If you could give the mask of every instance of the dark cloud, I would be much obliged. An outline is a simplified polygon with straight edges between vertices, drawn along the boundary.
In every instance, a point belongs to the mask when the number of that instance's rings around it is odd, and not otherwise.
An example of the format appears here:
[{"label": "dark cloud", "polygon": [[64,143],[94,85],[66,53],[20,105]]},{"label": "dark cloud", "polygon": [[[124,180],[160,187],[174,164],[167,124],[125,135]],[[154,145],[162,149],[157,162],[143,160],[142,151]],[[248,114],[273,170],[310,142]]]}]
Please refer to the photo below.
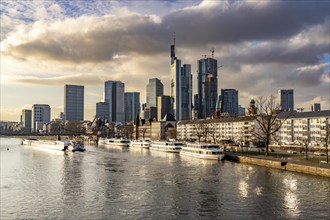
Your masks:
[{"label": "dark cloud", "polygon": [[[213,44],[237,44],[249,41],[272,41],[277,42],[284,40],[279,46],[273,45],[267,47],[255,49],[251,48],[248,53],[242,53],[239,60],[243,62],[295,62],[312,63],[318,60],[320,54],[328,52],[324,45],[316,45],[312,43],[301,48],[293,48],[289,52],[285,40],[306,30],[310,27],[329,21],[329,2],[325,1],[316,2],[306,1],[301,2],[273,1],[261,4],[253,4],[241,1],[232,2],[227,8],[213,2],[213,6],[207,7],[201,5],[169,13],[163,17],[161,23],[156,16],[148,16],[126,12],[123,16],[83,17],[62,22],[53,23],[46,23],[44,31],[36,38],[26,40],[19,44],[10,41],[4,42],[7,46],[4,54],[19,58],[42,58],[50,60],[79,63],[90,62],[94,63],[112,60],[117,55],[150,55],[160,53],[168,53],[172,32],[176,30],[179,47],[196,48]],[[324,33],[329,37],[328,30]],[[71,29],[77,29],[74,33]],[[77,26],[81,26],[80,30]]]},{"label": "dark cloud", "polygon": [[282,40],[293,36],[305,29],[311,26],[324,22],[324,20],[329,20],[329,1],[271,1],[261,5],[255,4],[250,4],[243,1],[232,2],[229,7],[224,9],[221,5],[207,8],[203,10],[182,10],[166,15],[163,20],[164,24],[168,29],[178,31],[178,36],[186,40],[181,43],[185,46],[190,46],[204,42],[211,42],[236,43],[244,41],[265,40]]}]

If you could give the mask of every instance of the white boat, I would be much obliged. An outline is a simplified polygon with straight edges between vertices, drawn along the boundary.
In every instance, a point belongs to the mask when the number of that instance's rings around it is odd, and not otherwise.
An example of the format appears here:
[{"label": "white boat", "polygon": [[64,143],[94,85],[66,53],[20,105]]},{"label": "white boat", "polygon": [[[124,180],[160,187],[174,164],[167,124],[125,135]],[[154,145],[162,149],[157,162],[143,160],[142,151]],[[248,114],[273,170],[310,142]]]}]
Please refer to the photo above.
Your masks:
[{"label": "white boat", "polygon": [[126,139],[112,138],[108,139],[108,138],[106,139],[100,139],[98,143],[103,145],[110,146],[116,146],[125,147],[129,147],[130,141],[131,140]]},{"label": "white boat", "polygon": [[181,149],[181,147],[184,145],[180,142],[172,141],[155,141],[151,143],[150,148],[151,150],[164,151],[164,152],[179,153]]},{"label": "white boat", "polygon": [[216,144],[200,143],[193,143],[187,142],[182,148],[180,152],[180,155],[188,156],[197,158],[204,159],[220,160],[224,158],[224,156],[223,149],[219,147],[220,146]]},{"label": "white boat", "polygon": [[151,142],[148,140],[134,140],[130,142],[130,147],[134,147],[138,148],[149,149]]},{"label": "white boat", "polygon": [[32,139],[23,139],[22,142],[23,145],[27,145],[33,147],[41,148],[46,149],[57,150],[61,151],[65,151],[69,150],[69,146],[74,147],[74,145],[72,141],[66,140],[61,141],[43,140],[36,139],[30,138]]}]

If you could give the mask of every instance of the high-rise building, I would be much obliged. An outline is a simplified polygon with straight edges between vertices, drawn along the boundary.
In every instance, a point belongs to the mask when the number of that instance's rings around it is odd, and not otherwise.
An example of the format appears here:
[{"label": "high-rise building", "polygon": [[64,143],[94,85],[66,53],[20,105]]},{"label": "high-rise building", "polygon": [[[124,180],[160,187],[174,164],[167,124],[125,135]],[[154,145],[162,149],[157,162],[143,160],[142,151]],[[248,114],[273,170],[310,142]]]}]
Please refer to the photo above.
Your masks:
[{"label": "high-rise building", "polygon": [[21,120],[23,128],[27,131],[31,131],[32,125],[31,127],[32,117],[32,110],[24,109],[22,111],[22,120]]},{"label": "high-rise building", "polygon": [[83,121],[84,119],[84,86],[76,85],[65,85],[64,90],[64,107],[65,119],[71,121]]},{"label": "high-rise building", "polygon": [[293,111],[294,109],[294,90],[292,89],[284,90],[286,89],[282,89],[278,91],[279,103],[280,106],[282,111]]},{"label": "high-rise building", "polygon": [[[151,78],[153,79],[149,79],[149,83],[147,84],[146,95],[147,107],[152,107],[157,108],[157,100],[157,96],[163,95],[164,91],[164,87],[160,80],[157,78]],[[157,109],[156,110],[150,111],[150,113],[149,117],[152,118],[157,118]]]},{"label": "high-rise building", "polygon": [[140,93],[138,92],[126,92],[125,95],[125,121],[128,122],[133,122],[138,114],[140,114]]},{"label": "high-rise building", "polygon": [[125,84],[120,81],[112,81],[110,80],[105,82],[104,102],[110,103],[109,104],[109,121],[114,122],[119,122],[123,123],[125,120],[125,113],[124,98]]},{"label": "high-rise building", "polygon": [[147,106],[150,107],[157,107],[157,97],[163,95],[164,91],[164,87],[161,81],[157,78],[151,78],[153,79],[149,79],[149,83],[147,84],[146,95]]},{"label": "high-rise building", "polygon": [[239,112],[238,113],[239,108],[238,101],[238,91],[234,89],[221,89],[221,113],[227,113],[231,116],[237,116]]},{"label": "high-rise building", "polygon": [[241,116],[245,116],[245,108],[240,105],[238,107],[238,115]]},{"label": "high-rise building", "polygon": [[158,105],[157,108],[158,112],[158,116],[157,120],[160,121],[163,119],[166,114],[171,112],[171,98],[170,96],[162,95],[157,97],[158,101],[157,100]]},{"label": "high-rise building", "polygon": [[174,43],[171,47],[171,95],[173,112],[176,120],[180,120],[191,119],[192,107],[192,87],[191,64],[184,64],[181,68],[181,60],[175,56],[175,40]]},{"label": "high-rise building", "polygon": [[321,104],[319,103],[314,103],[311,107],[311,111],[321,111]]},{"label": "high-rise building", "polygon": [[42,128],[42,126],[46,123],[50,122],[51,110],[49,105],[45,104],[34,104],[32,107],[32,113],[33,131],[37,131]]},{"label": "high-rise building", "polygon": [[101,119],[104,120],[109,120],[109,103],[107,102],[100,102],[96,103],[96,117]]},{"label": "high-rise building", "polygon": [[198,83],[197,87],[198,93],[198,107],[199,105],[198,114],[198,118],[204,118],[209,117],[215,113],[218,96],[218,82],[217,75],[218,75],[217,71],[218,69],[217,64],[217,60],[212,58],[204,58],[197,61],[198,68],[197,79]]}]

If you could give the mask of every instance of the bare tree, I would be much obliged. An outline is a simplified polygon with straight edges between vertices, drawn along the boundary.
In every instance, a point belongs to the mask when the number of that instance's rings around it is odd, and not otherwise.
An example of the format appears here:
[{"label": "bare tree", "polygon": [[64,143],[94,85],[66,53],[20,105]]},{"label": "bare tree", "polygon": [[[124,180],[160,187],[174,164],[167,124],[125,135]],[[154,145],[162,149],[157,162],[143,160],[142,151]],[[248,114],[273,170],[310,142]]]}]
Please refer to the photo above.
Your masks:
[{"label": "bare tree", "polygon": [[209,130],[210,130],[207,124],[206,123],[202,123],[202,133],[204,138],[204,142],[207,142],[208,134],[209,134]]},{"label": "bare tree", "polygon": [[308,160],[308,150],[309,142],[307,137],[299,137],[298,140],[300,144],[300,145],[304,147],[305,157],[306,160]]},{"label": "bare tree", "polygon": [[201,140],[202,135],[203,137],[203,131],[204,123],[199,121],[197,124],[195,124],[194,134],[197,136],[198,140],[199,143]]},{"label": "bare tree", "polygon": [[326,124],[324,128],[325,130],[325,137],[323,138],[325,146],[326,152],[326,162],[329,163],[329,153],[330,137],[330,126],[329,122],[326,122]]},{"label": "bare tree", "polygon": [[274,135],[281,127],[284,122],[285,122],[286,118],[284,119],[279,120],[278,116],[280,111],[280,106],[276,104],[275,96],[271,95],[270,97],[264,97],[262,96],[257,99],[256,103],[257,111],[257,115],[253,116],[254,118],[257,122],[257,127],[253,134],[256,138],[264,143],[266,148],[265,155],[268,156],[269,154],[269,146],[271,139],[272,135]]},{"label": "bare tree", "polygon": [[212,139],[214,144],[216,144],[217,140],[216,142],[217,135],[217,131],[216,124],[214,123],[210,123],[208,127],[209,127],[208,132]]}]

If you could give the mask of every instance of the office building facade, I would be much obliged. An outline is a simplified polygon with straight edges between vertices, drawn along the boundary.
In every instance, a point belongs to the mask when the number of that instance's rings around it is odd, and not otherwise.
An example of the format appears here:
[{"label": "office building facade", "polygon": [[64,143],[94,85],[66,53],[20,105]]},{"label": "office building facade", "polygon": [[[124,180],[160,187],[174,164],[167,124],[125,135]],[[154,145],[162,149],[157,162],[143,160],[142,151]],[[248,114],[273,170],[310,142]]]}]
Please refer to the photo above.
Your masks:
[{"label": "office building facade", "polygon": [[84,86],[76,85],[65,85],[64,96],[64,109],[65,119],[69,121],[83,121],[84,119]]},{"label": "office building facade", "polygon": [[311,111],[321,111],[321,104],[319,103],[314,103],[311,107]]},{"label": "office building facade", "polygon": [[150,107],[157,107],[157,97],[163,95],[164,91],[164,87],[161,81],[157,78],[151,78],[153,79],[149,79],[149,83],[147,85],[146,92],[146,96],[147,106]]},{"label": "office building facade", "polygon": [[215,111],[218,97],[218,73],[217,60],[212,58],[204,58],[206,59],[201,59],[197,61],[198,69],[197,78],[198,104],[199,108],[198,109],[198,117],[200,119],[209,117],[213,115]]},{"label": "office building facade", "polygon": [[102,101],[109,103],[109,121],[114,122],[119,122],[123,123],[125,120],[125,113],[124,98],[125,84],[120,81],[114,81],[110,80],[105,82],[104,100]]},{"label": "office building facade", "polygon": [[128,122],[134,122],[135,118],[136,118],[137,114],[140,114],[140,93],[138,92],[126,92],[125,95],[125,121]]},{"label": "office building facade", "polygon": [[181,67],[181,60],[175,57],[175,44],[171,46],[171,93],[172,109],[176,120],[186,120],[191,119],[192,105],[192,87],[191,64],[185,64]]},{"label": "office building facade", "polygon": [[23,109],[22,112],[22,120],[21,118],[22,125],[25,131],[31,131],[32,127],[31,124],[32,126],[32,110],[27,109]]},{"label": "office building facade", "polygon": [[158,105],[157,108],[158,114],[157,112],[158,117],[157,120],[160,121],[162,120],[167,113],[171,113],[171,98],[170,96],[162,95],[157,97],[158,101],[157,100]]},{"label": "office building facade", "polygon": [[227,113],[231,116],[236,116],[239,114],[238,95],[238,91],[234,89],[221,89],[221,113]]},{"label": "office building facade", "polygon": [[109,103],[107,102],[99,102],[97,103],[96,104],[96,117],[101,119],[105,121],[105,120],[109,120]]},{"label": "office building facade", "polygon": [[32,107],[32,121],[33,131],[37,132],[38,130],[42,129],[43,125],[49,122],[50,122],[51,112],[50,106],[46,104],[34,104]]},{"label": "office building facade", "polygon": [[293,89],[289,89],[285,90],[286,89],[282,89],[278,91],[279,104],[282,111],[293,111],[294,109],[294,91]]}]

